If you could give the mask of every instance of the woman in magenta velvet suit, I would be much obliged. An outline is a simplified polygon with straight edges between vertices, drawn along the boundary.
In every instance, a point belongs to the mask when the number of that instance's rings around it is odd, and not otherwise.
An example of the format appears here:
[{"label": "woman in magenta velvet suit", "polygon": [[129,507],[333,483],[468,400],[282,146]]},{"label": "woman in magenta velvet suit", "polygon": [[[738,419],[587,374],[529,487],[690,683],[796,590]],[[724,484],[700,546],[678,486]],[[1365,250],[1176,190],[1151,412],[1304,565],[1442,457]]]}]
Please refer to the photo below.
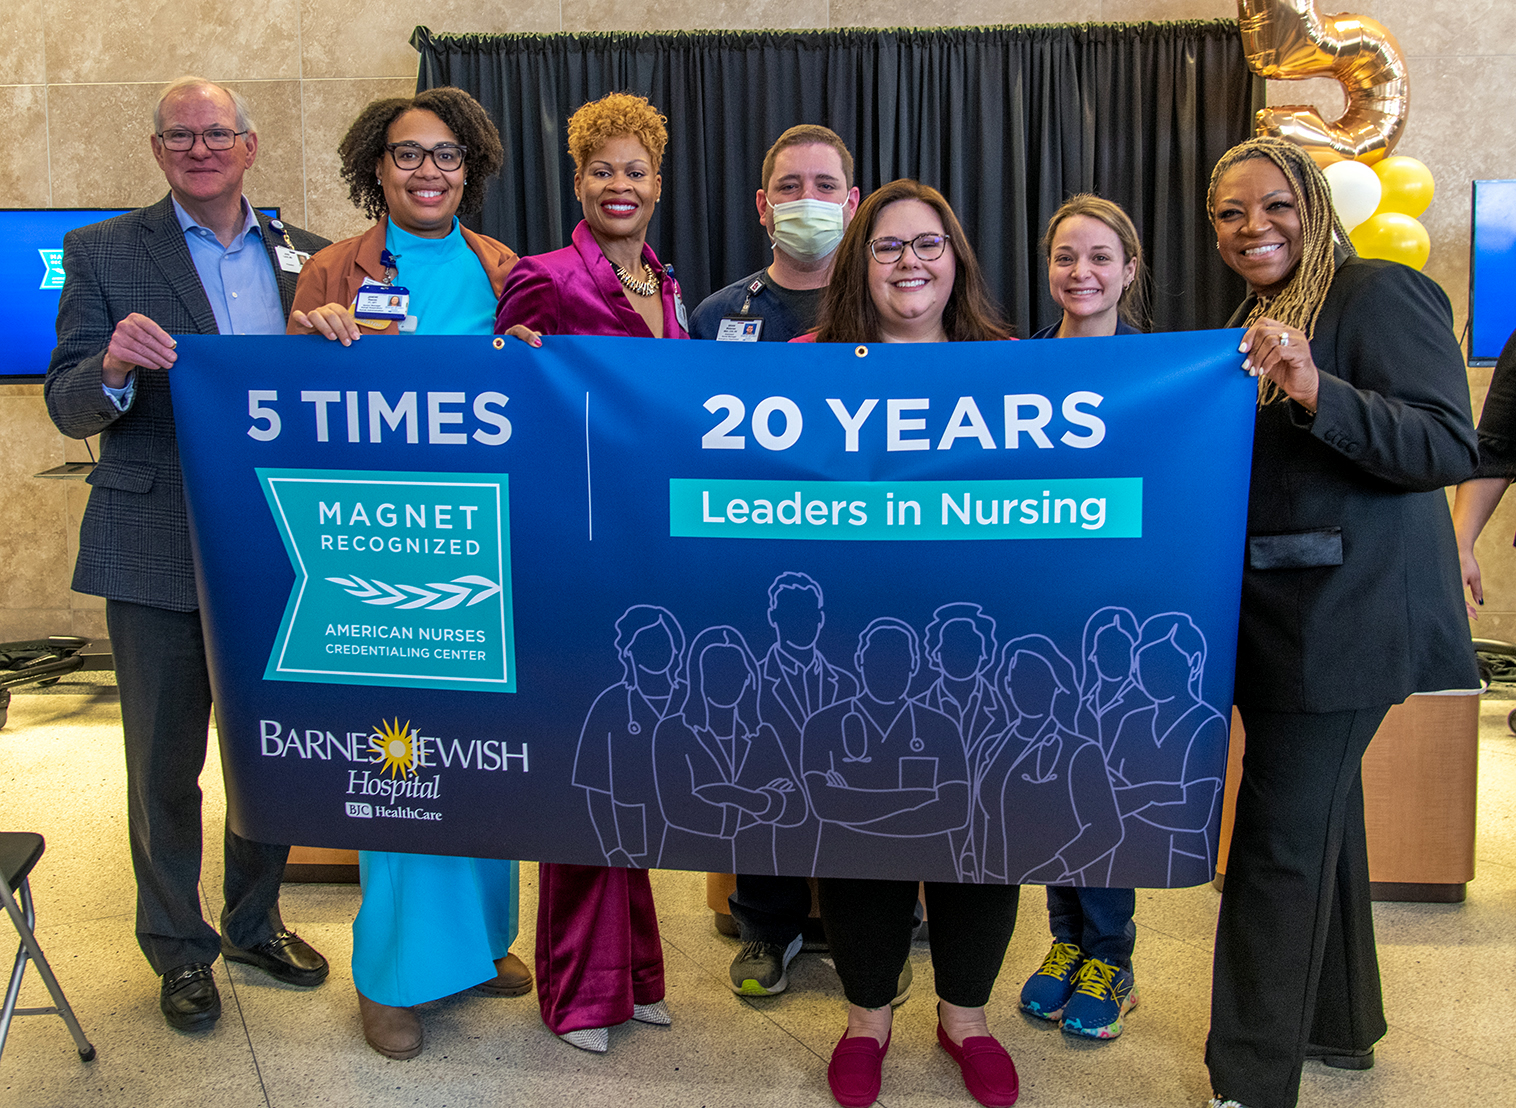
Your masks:
[{"label": "woman in magenta velvet suit", "polygon": [[574,231],[570,247],[521,259],[505,281],[496,316],[497,334],[519,323],[544,335],[569,334],[688,339],[685,310],[672,271],[662,264],[645,241],[645,232],[661,193],[661,177],[657,172],[666,138],[662,117],[641,97],[617,93],[581,107],[569,122],[569,148],[576,162],[575,189],[585,215]]},{"label": "woman in magenta velvet suit", "polygon": [[[645,233],[662,189],[658,168],[667,139],[664,119],[644,98],[616,92],[580,108],[568,122],[569,150],[576,163],[575,190],[585,213],[566,248],[521,260],[505,281],[494,325],[499,334],[519,324],[545,335],[573,334],[687,339],[685,310],[674,277],[645,243]],[[631,1020],[667,1026],[661,944],[648,874],[640,869],[544,863],[540,867],[536,957],[539,1003],[545,1024],[572,1045],[600,1053],[608,1049],[608,1027]]]}]

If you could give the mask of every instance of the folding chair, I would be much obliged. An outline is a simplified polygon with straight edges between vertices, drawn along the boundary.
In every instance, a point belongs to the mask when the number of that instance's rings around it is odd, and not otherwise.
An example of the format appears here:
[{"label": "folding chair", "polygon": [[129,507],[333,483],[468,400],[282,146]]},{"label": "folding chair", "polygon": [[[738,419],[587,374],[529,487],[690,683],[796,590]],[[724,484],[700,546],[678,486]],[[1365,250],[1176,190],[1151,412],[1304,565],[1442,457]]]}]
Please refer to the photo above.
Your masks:
[{"label": "folding chair", "polygon": [[[21,939],[0,1016],[0,1055],[4,1048],[13,1015],[60,1015],[75,1041],[81,1059],[87,1062],[95,1058],[95,1049],[86,1038],[34,935],[35,915],[29,884],[29,874],[44,852],[45,844],[42,835],[26,832],[0,832],[0,897]],[[15,1008],[27,960],[34,961],[54,1002],[51,1007]]]}]

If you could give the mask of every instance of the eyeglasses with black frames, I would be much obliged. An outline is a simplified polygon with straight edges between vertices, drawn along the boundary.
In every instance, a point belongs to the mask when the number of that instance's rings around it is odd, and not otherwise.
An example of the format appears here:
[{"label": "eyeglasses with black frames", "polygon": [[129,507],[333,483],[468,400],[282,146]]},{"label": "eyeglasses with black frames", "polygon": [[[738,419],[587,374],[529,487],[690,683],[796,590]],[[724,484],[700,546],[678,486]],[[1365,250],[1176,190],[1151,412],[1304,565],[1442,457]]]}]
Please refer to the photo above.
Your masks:
[{"label": "eyeglasses with black frames", "polygon": [[176,152],[187,152],[193,149],[197,139],[202,140],[207,149],[213,151],[224,151],[232,149],[238,138],[247,135],[248,131],[237,131],[223,127],[215,127],[202,132],[195,132],[180,128],[172,128],[156,134],[166,149]]},{"label": "eyeglasses with black frames", "polygon": [[883,264],[896,264],[903,256],[907,245],[920,261],[932,261],[941,258],[952,236],[944,233],[921,233],[908,241],[886,236],[868,241],[869,251],[875,260]]},{"label": "eyeglasses with black frames", "polygon": [[462,167],[467,150],[466,146],[448,143],[440,143],[429,149],[412,142],[402,142],[384,144],[398,170],[418,170],[429,154],[437,169],[444,172],[454,171]]}]

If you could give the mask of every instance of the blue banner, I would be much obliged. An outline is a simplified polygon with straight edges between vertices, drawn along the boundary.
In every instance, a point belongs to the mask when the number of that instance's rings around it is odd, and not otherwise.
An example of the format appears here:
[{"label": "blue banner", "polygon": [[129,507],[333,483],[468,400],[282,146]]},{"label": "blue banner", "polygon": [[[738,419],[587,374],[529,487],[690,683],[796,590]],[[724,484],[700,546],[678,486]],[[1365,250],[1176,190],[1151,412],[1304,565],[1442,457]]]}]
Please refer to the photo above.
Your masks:
[{"label": "blue banner", "polygon": [[256,841],[696,870],[1163,887],[1196,884],[1212,877],[1227,745],[1256,384],[1238,371],[1237,331],[1015,343],[827,346],[547,337],[539,350],[508,338],[371,337],[348,348],[314,339],[182,336],[171,378],[233,827]]}]

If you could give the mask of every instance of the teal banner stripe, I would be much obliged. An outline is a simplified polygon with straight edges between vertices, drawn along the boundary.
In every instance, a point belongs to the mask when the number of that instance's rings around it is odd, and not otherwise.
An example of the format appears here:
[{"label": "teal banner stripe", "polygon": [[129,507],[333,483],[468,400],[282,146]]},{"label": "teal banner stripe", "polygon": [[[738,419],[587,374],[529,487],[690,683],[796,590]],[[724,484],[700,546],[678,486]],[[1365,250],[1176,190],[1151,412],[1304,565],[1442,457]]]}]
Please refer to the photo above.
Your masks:
[{"label": "teal banner stripe", "polygon": [[892,541],[1130,538],[1142,537],[1142,478],[1116,477],[1070,479],[858,482],[670,479],[670,536],[715,538]]}]

